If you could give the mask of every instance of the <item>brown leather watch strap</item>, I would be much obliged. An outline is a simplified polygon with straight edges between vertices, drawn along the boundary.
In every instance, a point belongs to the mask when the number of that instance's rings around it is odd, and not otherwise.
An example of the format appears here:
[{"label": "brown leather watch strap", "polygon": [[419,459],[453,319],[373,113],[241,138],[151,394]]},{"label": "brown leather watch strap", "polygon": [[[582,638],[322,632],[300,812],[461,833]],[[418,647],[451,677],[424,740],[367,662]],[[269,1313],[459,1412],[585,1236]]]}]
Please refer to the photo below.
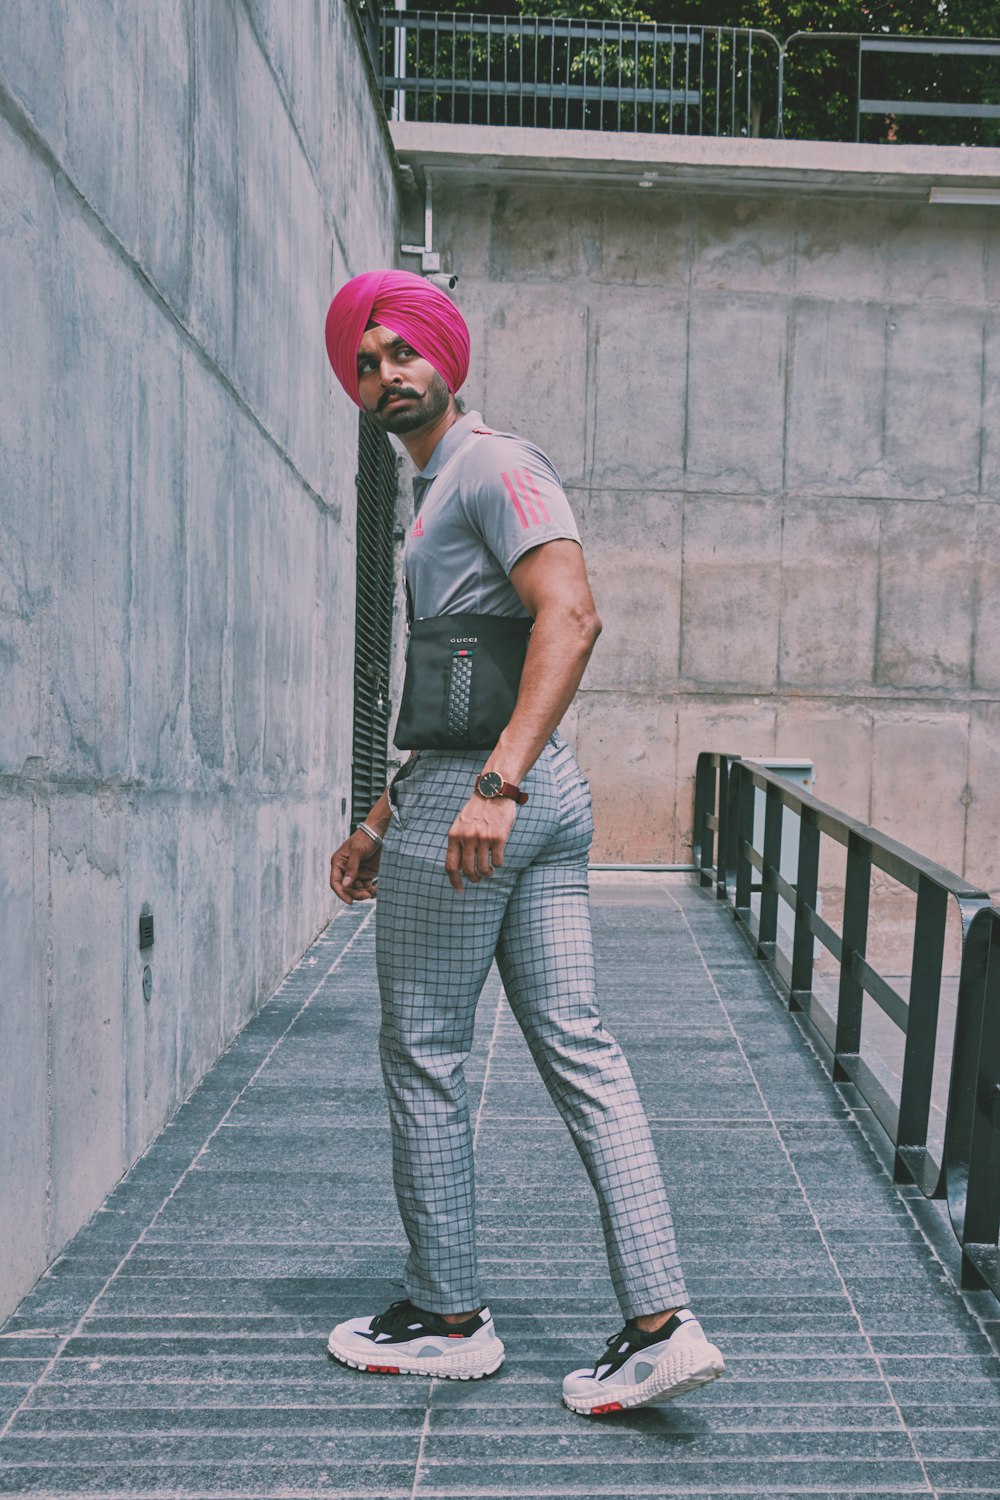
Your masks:
[{"label": "brown leather watch strap", "polygon": [[[488,800],[492,800],[497,797],[505,797],[515,801],[519,806],[528,802],[530,796],[521,790],[518,786],[503,779],[495,772],[487,772],[477,776],[475,783],[475,791]],[[499,786],[488,792],[483,790],[481,784],[485,777],[489,777],[493,783],[499,782]]]}]

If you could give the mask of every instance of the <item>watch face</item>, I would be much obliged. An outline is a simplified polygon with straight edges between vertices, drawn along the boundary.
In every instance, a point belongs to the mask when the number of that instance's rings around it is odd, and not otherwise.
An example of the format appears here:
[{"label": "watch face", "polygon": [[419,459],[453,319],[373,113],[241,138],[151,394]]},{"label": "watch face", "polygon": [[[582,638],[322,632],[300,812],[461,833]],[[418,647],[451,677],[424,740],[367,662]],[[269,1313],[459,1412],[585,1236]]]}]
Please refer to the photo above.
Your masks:
[{"label": "watch face", "polygon": [[485,772],[480,778],[479,790],[482,795],[488,798],[494,798],[500,795],[503,784],[502,777],[495,771]]}]

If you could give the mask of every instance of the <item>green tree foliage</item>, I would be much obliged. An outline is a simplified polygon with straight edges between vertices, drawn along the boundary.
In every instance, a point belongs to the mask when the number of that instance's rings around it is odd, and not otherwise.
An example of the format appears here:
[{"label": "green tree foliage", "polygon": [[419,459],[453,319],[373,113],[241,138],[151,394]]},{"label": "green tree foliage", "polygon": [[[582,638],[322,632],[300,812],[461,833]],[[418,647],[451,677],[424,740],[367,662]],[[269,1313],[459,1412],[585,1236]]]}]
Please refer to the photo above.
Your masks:
[{"label": "green tree foliage", "polygon": [[[437,0],[406,0],[410,12],[458,11],[478,15],[558,16],[613,20],[626,19],[654,21],[662,25],[753,26],[769,29],[782,39],[799,30],[831,30],[851,32],[876,32],[884,29],[895,33],[991,37],[1000,35],[1000,0],[762,0],[457,0],[449,6]],[[394,0],[382,0],[383,8],[394,9]]]},{"label": "green tree foliage", "polygon": [[[965,38],[1000,36],[1000,0],[450,0],[407,0],[410,13],[452,10],[479,16],[570,17],[593,22],[655,22],[662,27],[725,28],[724,36],[711,32],[697,48],[675,47],[676,58],[695,59],[702,70],[699,119],[685,128],[772,135],[776,132],[778,50],[768,37],[734,40],[729,28],[754,28],[784,43],[794,36],[785,61],[783,123],[787,138],[854,140],[857,121],[859,51],[852,34],[914,35]],[[860,95],[868,99],[1000,105],[1000,59],[883,53],[864,54]],[[1000,143],[1000,121],[903,115],[865,114],[860,121],[862,140],[995,145]],[[657,65],[662,79],[664,66],[633,45],[616,44],[613,27],[576,54],[569,48],[561,64],[576,85],[604,77],[649,91]],[[632,116],[595,119],[593,104],[581,104],[576,115],[537,121],[614,128],[654,129],[654,118],[634,106]],[[655,129],[683,128],[678,113],[655,103]],[[485,43],[471,45],[469,61],[483,63]],[[725,86],[714,82],[719,64],[728,77]],[[824,33],[849,33],[847,37],[822,38]],[[424,59],[425,69],[437,70],[433,59]],[[394,9],[393,0],[381,0],[385,9]]]}]

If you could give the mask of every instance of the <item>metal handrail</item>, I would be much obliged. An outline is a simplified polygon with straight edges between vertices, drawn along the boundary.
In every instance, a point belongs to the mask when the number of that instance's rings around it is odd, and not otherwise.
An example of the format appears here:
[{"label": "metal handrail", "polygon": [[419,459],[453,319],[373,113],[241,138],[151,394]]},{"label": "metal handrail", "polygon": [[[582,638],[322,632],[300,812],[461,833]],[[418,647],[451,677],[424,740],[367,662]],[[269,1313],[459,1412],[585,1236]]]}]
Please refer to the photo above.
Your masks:
[{"label": "metal handrail", "polygon": [[[863,91],[863,59],[882,56],[1000,60],[1000,39],[819,31],[797,31],[783,41],[763,28],[666,25],[651,22],[592,20],[587,18],[474,15],[452,12],[381,12],[381,82],[389,118],[418,118],[432,121],[726,136],[786,133],[789,53],[804,47],[856,44],[856,97],[839,128],[832,123],[828,139],[860,138],[864,116],[884,116],[892,140],[898,115],[977,123],[1000,119],[1000,101],[977,97],[952,101],[912,94],[912,81],[891,85],[902,98],[865,98]],[[993,95],[994,86],[971,73],[974,89]],[[831,99],[831,122],[848,101]]]},{"label": "metal handrail", "polygon": [[[894,1147],[894,1179],[915,1183],[928,1198],[946,1197],[962,1250],[965,1284],[988,1285],[1000,1296],[996,1243],[1000,1211],[1000,911],[990,905],[989,895],[942,866],[829,805],[755,761],[709,751],[698,756],[695,792],[694,858],[703,886],[713,886],[752,940],[756,956],[768,964],[791,1009],[831,1064],[834,1081],[852,1084],[867,1103]],[[880,870],[916,894],[910,990],[905,999],[867,959],[868,923],[872,869]],[[948,908],[955,901],[962,920],[963,952],[956,1030],[942,1160],[937,1162],[927,1145]],[[899,1097],[895,1102],[861,1056],[862,1012],[868,994],[906,1039]],[[847,848],[843,920],[838,931],[819,915],[819,855],[823,835]],[[817,940],[836,958],[839,972],[836,1007],[832,1014],[813,984]],[[795,883],[781,875],[782,823],[786,811],[799,817]],[[783,901],[795,916],[790,955],[779,943],[779,903]],[[758,792],[765,800],[762,847],[755,845],[754,816]],[[759,913],[753,910],[753,895],[759,894]]]},{"label": "metal handrail", "polygon": [[754,27],[661,26],[656,23],[569,18],[388,11],[382,13],[382,86],[389,118],[425,118],[431,121],[690,134],[747,135],[756,133],[761,107],[755,96],[755,68],[773,78],[774,98],[779,70],[779,43],[771,33]]},{"label": "metal handrail", "polygon": [[997,1243],[1000,1232],[1000,909],[992,906],[978,912],[969,925],[963,948],[944,1158],[949,1216],[962,1249],[962,1280],[965,1287],[988,1287],[1000,1298],[1000,1266]]},{"label": "metal handrail", "polygon": [[855,104],[855,141],[860,142],[863,115],[890,117],[902,115],[959,119],[992,120],[1000,119],[1000,104],[960,102],[924,99],[873,99],[863,97],[863,63],[866,55],[887,54],[933,57],[945,56],[1000,59],[1000,39],[932,36],[907,36],[828,31],[799,31],[788,37],[780,48],[779,77],[779,134],[783,134],[784,75],[788,54],[793,45],[804,43],[825,45],[832,41],[857,42],[857,94]]}]

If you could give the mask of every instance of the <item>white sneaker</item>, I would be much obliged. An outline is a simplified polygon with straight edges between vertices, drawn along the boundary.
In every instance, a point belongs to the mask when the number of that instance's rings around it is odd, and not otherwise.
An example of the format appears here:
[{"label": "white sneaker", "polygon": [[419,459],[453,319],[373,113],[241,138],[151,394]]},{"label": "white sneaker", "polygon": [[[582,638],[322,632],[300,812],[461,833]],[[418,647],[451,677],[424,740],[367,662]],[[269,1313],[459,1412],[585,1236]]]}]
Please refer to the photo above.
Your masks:
[{"label": "white sneaker", "polygon": [[563,1400],[570,1409],[581,1414],[599,1415],[645,1405],[665,1402],[716,1379],[726,1371],[720,1349],[709,1343],[692,1311],[682,1308],[654,1333],[643,1333],[634,1322],[629,1322],[620,1333],[607,1340],[607,1347],[594,1368],[577,1370],[564,1377]]},{"label": "white sneaker", "polygon": [[438,1315],[421,1311],[406,1299],[393,1303],[387,1311],[374,1317],[353,1319],[335,1326],[328,1340],[328,1351],[340,1362],[357,1369],[382,1374],[421,1374],[454,1379],[478,1379],[497,1371],[504,1360],[504,1347],[496,1334],[488,1307],[459,1324],[448,1323]]}]

